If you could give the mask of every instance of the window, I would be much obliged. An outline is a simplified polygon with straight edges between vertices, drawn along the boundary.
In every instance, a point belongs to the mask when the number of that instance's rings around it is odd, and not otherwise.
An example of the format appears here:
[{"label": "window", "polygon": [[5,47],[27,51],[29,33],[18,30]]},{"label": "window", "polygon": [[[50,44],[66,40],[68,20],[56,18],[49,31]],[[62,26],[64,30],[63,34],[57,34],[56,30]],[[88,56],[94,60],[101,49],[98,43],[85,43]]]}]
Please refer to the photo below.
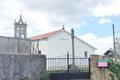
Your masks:
[{"label": "window", "polygon": [[85,58],[89,57],[88,56],[87,51],[85,51],[84,54]]}]

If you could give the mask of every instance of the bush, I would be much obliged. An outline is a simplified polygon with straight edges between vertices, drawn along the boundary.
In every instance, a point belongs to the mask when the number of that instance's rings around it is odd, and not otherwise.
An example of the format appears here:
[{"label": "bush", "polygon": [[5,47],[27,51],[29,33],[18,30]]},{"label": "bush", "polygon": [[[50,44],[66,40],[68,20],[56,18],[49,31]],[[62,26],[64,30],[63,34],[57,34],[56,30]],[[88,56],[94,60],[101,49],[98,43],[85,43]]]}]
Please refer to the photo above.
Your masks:
[{"label": "bush", "polygon": [[41,75],[40,80],[49,80],[49,74],[47,73],[45,73]]},{"label": "bush", "polygon": [[115,74],[118,80],[120,80],[120,64],[117,62],[113,62],[109,65],[108,69]]}]

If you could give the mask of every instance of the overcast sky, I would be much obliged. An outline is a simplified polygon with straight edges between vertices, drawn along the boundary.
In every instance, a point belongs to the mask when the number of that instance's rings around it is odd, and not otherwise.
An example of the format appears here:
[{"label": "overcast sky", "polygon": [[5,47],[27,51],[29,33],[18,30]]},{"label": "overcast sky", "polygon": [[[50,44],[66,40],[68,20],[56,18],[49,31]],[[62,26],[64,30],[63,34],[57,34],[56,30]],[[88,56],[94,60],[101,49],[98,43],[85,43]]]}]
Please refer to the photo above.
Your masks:
[{"label": "overcast sky", "polygon": [[27,22],[28,28],[28,37],[36,35],[50,31],[52,31],[63,28],[62,27],[62,25],[65,25],[65,29],[69,31],[70,31],[71,28],[74,28],[75,32],[76,35],[90,44],[97,48],[97,49],[96,53],[101,54],[102,54],[108,49],[112,47],[112,25],[114,22],[116,30],[115,28],[115,31],[118,38],[120,34],[118,32],[120,28],[120,0],[0,0],[1,1],[0,6],[0,36],[13,36],[14,32],[14,21],[19,19],[20,12],[22,14],[23,18],[23,20]]}]

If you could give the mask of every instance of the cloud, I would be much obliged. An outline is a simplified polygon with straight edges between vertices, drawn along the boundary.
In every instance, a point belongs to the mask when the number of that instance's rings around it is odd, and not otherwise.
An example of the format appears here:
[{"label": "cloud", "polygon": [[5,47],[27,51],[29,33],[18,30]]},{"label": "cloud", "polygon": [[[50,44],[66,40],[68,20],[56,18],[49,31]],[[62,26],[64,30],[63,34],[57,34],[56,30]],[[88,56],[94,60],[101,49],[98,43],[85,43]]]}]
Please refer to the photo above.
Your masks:
[{"label": "cloud", "polygon": [[87,33],[87,34],[80,36],[80,38],[92,45],[97,48],[96,53],[97,54],[101,54],[101,55],[107,50],[113,47],[113,40],[112,36],[102,37],[97,37],[95,34],[91,33]]},{"label": "cloud", "polygon": [[84,17],[89,16],[91,16],[93,13],[94,8],[98,5],[105,5],[106,3],[110,4],[108,3],[112,0],[91,0],[93,1],[85,0],[74,0],[76,1],[72,0],[34,0],[36,1],[32,0],[19,0],[18,2],[22,4],[30,11],[35,11],[44,12],[48,15],[47,18],[49,19],[47,19],[50,25],[55,26],[60,26],[64,24],[65,25],[69,26],[70,28],[73,27],[74,24],[76,28],[80,28],[80,26],[84,25],[86,23],[86,19],[85,21]]},{"label": "cloud", "polygon": [[120,0],[112,0],[114,1],[110,1],[112,2],[108,4],[106,2],[106,5],[100,5],[96,6],[96,7],[93,12],[93,15],[96,17],[100,17],[111,16],[115,15],[114,16],[120,15]]},{"label": "cloud", "polygon": [[82,36],[80,36],[82,39],[89,42],[89,41],[96,40],[96,36],[95,35],[91,33],[88,33]]},{"label": "cloud", "polygon": [[24,7],[23,5],[18,3],[14,0],[8,1],[10,0],[3,0],[5,1],[1,1],[0,6],[0,36],[13,36],[14,28],[14,21],[16,18],[16,17],[20,11],[20,9]]},{"label": "cloud", "polygon": [[99,21],[100,24],[109,23],[112,21],[109,19],[103,18],[102,17]]},{"label": "cloud", "polygon": [[[15,19],[18,19],[20,12],[20,10],[23,15],[23,19],[26,20],[27,20],[28,28],[28,34],[30,37],[33,33],[35,35],[39,33],[46,32],[50,30],[52,30],[60,27],[64,24],[66,26],[70,28],[74,28],[72,27],[79,29],[79,28],[87,23],[85,19],[85,17],[90,16],[92,15],[94,10],[97,5],[106,5],[106,2],[108,5],[111,0],[91,0],[93,1],[85,0],[50,0],[3,0],[5,1],[1,1],[0,6],[0,25],[1,32],[0,30],[0,35],[6,36],[12,36],[13,34],[13,32],[9,32],[14,30],[14,26],[13,24]],[[11,30],[10,31],[5,30],[7,29]],[[5,28],[2,28],[3,27]]]}]

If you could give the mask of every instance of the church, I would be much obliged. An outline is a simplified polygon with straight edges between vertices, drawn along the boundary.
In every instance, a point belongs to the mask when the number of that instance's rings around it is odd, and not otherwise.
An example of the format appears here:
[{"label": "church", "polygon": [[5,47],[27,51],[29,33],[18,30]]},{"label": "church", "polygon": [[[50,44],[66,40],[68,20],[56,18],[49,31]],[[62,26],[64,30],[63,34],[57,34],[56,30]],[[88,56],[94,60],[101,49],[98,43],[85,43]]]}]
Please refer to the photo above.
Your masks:
[{"label": "church", "polygon": [[[0,42],[1,44],[0,49],[0,53],[6,53],[11,54],[9,53],[20,54],[46,54],[46,56],[51,58],[53,57],[57,57],[65,55],[68,53],[71,55],[72,55],[72,44],[71,33],[67,31],[66,31],[64,27],[61,29],[43,34],[42,34],[35,36],[30,37],[32,38],[27,38],[27,26],[26,21],[25,23],[22,19],[22,17],[20,14],[20,17],[18,21],[15,21],[14,26],[14,37],[8,37],[0,36]],[[90,55],[95,53],[96,48],[95,48],[89,44],[82,40],[76,36],[74,36],[74,47],[75,57],[89,57]]]},{"label": "church", "polygon": [[[46,54],[48,58],[49,56],[49,58],[56,57],[67,57],[63,55],[66,55],[68,52],[71,56],[72,54],[72,44],[71,33],[65,30],[64,27],[63,28],[55,31],[50,32],[43,34],[42,34],[35,36],[34,36],[29,39],[33,40],[34,48],[36,48],[36,49],[41,51],[42,54]],[[75,57],[83,57],[81,58],[89,57],[90,55],[95,53],[96,48],[95,48],[89,44],[82,40],[76,36],[74,36],[74,51]]]}]

